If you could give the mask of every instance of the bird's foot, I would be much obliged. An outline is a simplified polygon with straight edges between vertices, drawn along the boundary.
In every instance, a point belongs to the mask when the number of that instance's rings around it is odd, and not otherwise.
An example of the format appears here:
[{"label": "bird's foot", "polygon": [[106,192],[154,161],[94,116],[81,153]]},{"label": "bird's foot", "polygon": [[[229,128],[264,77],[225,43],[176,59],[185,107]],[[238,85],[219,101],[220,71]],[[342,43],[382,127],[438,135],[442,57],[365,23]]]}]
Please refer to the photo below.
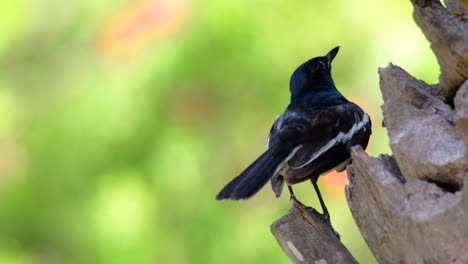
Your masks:
[{"label": "bird's foot", "polygon": [[298,201],[295,195],[291,186],[289,185],[288,184],[288,188],[290,195],[290,201],[294,201],[292,202],[296,201],[296,202]]},{"label": "bird's foot", "polygon": [[340,235],[333,227],[330,219],[330,215],[327,213],[322,213],[324,214],[320,214],[320,216],[323,222],[329,226],[337,238],[340,239]]},{"label": "bird's foot", "polygon": [[293,201],[293,200],[297,201],[297,199],[295,195],[293,194],[295,193],[291,193],[290,196],[290,200]]}]

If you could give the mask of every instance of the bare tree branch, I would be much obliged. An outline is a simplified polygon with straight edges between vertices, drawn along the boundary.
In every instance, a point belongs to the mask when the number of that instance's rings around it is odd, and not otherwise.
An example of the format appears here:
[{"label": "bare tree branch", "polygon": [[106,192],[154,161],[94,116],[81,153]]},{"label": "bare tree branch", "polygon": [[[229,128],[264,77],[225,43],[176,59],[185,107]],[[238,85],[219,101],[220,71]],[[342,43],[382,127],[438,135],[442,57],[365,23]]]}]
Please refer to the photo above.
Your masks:
[{"label": "bare tree branch", "polygon": [[330,226],[324,222],[317,211],[310,207],[305,206],[297,200],[293,200],[293,205],[287,214],[275,222],[271,226],[271,231],[284,251],[294,263],[309,263],[314,264],[337,263],[358,263],[340,241]]}]

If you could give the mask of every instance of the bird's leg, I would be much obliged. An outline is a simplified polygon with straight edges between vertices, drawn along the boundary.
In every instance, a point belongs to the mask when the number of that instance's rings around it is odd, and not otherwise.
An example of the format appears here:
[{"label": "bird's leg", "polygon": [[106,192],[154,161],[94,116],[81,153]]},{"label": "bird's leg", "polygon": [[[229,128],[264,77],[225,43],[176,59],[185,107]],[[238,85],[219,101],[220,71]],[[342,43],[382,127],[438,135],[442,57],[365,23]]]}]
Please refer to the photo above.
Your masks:
[{"label": "bird's leg", "polygon": [[290,200],[292,200],[296,198],[292,188],[290,185],[286,185],[288,186],[288,189],[290,193]]},{"label": "bird's leg", "polygon": [[323,214],[322,214],[324,218],[327,222],[330,222],[330,218],[328,210],[326,207],[317,184],[317,179],[311,179],[311,181],[313,185],[320,202],[322,208]]},{"label": "bird's leg", "polygon": [[311,179],[311,181],[313,185],[319,199],[322,209],[323,213],[322,214],[323,219],[325,222],[325,223],[329,225],[336,236],[340,239],[340,235],[339,234],[333,227],[330,220],[330,216],[327,208],[326,207],[322,197],[319,189],[317,183],[318,178],[314,179]]}]

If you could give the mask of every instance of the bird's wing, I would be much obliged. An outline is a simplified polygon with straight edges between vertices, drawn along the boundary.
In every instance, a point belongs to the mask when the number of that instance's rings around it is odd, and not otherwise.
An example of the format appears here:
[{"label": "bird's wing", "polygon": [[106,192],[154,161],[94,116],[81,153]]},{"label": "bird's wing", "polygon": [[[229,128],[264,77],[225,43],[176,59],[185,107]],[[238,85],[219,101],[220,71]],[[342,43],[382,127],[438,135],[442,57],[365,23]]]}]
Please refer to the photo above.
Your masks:
[{"label": "bird's wing", "polygon": [[269,136],[270,145],[278,144],[282,142],[288,143],[294,146],[302,146],[301,150],[296,153],[294,157],[294,162],[289,164],[294,168],[301,168],[306,166],[337,144],[347,143],[359,132],[363,129],[370,129],[370,118],[363,110],[353,103],[347,103],[342,105],[329,107],[321,107],[298,110],[299,109],[288,109],[275,123]]}]

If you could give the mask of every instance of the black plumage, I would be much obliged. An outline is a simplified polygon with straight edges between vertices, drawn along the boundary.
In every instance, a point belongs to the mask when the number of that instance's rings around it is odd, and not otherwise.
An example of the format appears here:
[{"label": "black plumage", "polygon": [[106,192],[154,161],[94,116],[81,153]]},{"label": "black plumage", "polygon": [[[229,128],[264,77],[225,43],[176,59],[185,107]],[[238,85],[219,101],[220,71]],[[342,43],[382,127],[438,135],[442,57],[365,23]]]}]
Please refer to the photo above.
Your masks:
[{"label": "black plumage", "polygon": [[236,200],[249,198],[257,192],[271,179],[272,187],[276,195],[280,196],[284,183],[288,185],[291,195],[294,196],[291,185],[310,179],[316,191],[322,206],[324,215],[328,218],[328,212],[324,203],[317,185],[317,181],[320,175],[335,168],[343,169],[350,159],[350,148],[355,145],[360,145],[366,149],[371,132],[371,121],[368,115],[360,107],[346,99],[336,88],[331,75],[331,63],[340,48],[336,47],[324,56],[311,59],[297,68],[291,77],[290,83],[291,101],[284,112],[278,117],[270,131],[267,151],[238,176],[222,189],[216,198],[219,200],[226,199]]}]

